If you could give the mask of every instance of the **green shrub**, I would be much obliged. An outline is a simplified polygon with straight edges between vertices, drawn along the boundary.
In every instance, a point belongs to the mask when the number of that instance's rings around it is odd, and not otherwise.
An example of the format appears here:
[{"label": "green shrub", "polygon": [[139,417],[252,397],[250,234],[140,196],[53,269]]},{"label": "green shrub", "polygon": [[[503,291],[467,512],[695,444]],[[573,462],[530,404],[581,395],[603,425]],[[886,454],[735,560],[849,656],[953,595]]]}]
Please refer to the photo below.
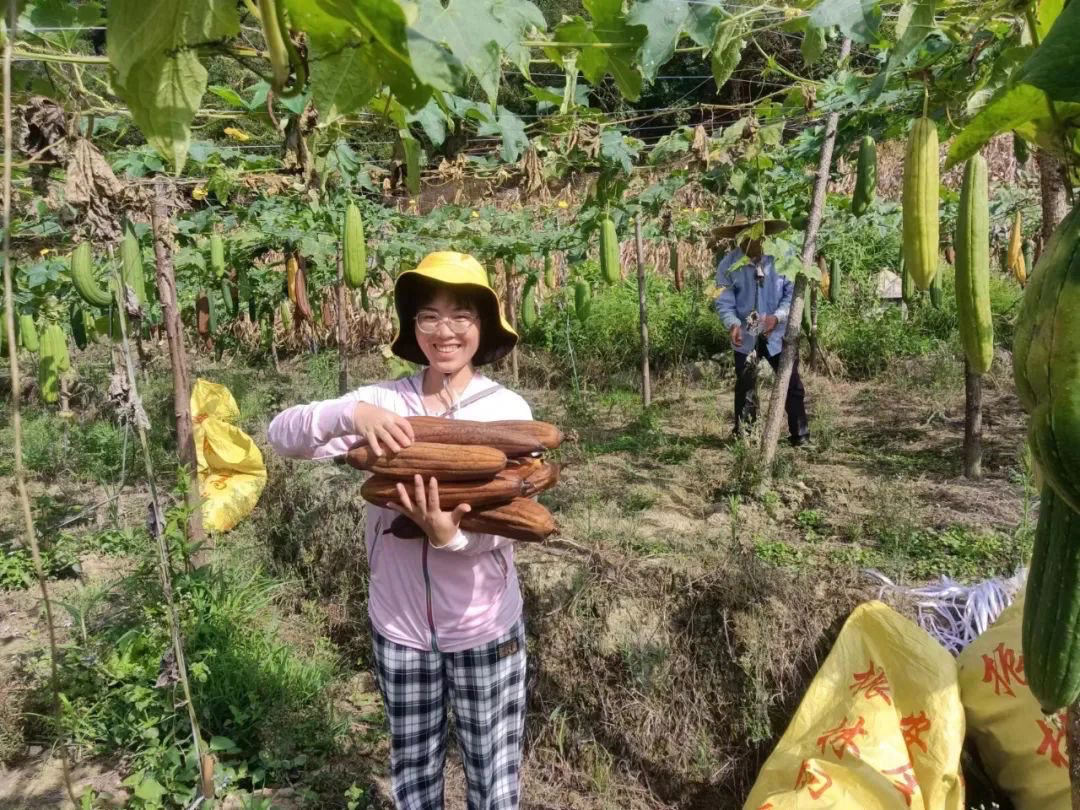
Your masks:
[{"label": "green shrub", "polygon": [[[195,707],[205,740],[215,747],[219,761],[253,783],[279,781],[303,765],[308,767],[333,748],[343,728],[332,712],[330,687],[338,668],[334,657],[322,643],[289,643],[272,616],[276,584],[257,571],[224,567],[174,575],[173,584]],[[187,757],[190,750],[190,727],[172,654],[166,610],[154,562],[148,556],[143,566],[105,599],[80,608],[86,637],[66,649],[60,671],[65,731],[73,743],[94,752],[123,754],[134,772],[150,772],[172,796],[193,795],[197,770]]]},{"label": "green shrub", "polygon": [[[596,262],[585,261],[575,269],[594,285],[590,316],[583,324],[574,313],[572,284],[543,301],[537,323],[525,336],[527,342],[544,347],[567,369],[573,365],[580,376],[602,386],[608,386],[622,374],[635,375],[640,366],[639,304],[636,278],[629,278],[616,285],[609,286],[601,283]],[[728,348],[727,332],[716,315],[701,283],[690,283],[679,293],[668,280],[650,273],[646,285],[651,369],[658,374],[680,363],[709,357]]]}]

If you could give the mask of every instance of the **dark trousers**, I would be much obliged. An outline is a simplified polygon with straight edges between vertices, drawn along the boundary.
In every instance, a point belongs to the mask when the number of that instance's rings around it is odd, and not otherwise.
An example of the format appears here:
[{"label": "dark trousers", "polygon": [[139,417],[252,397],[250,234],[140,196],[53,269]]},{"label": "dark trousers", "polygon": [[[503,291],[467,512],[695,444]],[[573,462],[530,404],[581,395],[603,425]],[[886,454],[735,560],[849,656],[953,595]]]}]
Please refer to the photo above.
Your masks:
[{"label": "dark trousers", "polygon": [[[747,362],[749,356],[736,351],[734,355],[736,375],[735,394],[735,433],[740,431],[742,424],[753,424],[756,419],[758,407],[756,385],[756,366]],[[788,418],[790,439],[793,444],[799,444],[809,438],[809,430],[805,407],[805,390],[799,372],[799,360],[796,356],[785,400],[785,408]],[[769,356],[766,343],[764,339],[758,342],[757,355],[759,360],[763,358],[767,360],[775,372],[778,370],[780,354]]]}]

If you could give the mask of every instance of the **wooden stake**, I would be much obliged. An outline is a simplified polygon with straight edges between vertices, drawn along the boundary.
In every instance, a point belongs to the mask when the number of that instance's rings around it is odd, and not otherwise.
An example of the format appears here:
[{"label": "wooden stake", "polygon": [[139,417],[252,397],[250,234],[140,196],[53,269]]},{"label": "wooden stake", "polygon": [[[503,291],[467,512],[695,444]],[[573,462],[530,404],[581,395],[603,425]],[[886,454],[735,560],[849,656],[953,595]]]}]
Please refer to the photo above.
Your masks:
[{"label": "wooden stake", "polygon": [[965,359],[965,389],[966,396],[964,454],[964,476],[970,479],[979,481],[982,477],[982,377],[972,371],[970,363]]},{"label": "wooden stake", "polygon": [[651,406],[651,386],[649,356],[649,346],[647,318],[646,280],[643,250],[643,244],[640,220],[640,213],[635,218],[635,237],[636,247],[640,337],[641,343],[642,397],[643,406],[647,408]]},{"label": "wooden stake", "polygon": [[191,561],[197,567],[205,563],[212,548],[203,527],[195,448],[190,403],[191,388],[176,290],[176,284],[171,252],[170,227],[164,182],[155,185],[151,213],[156,264],[156,282],[167,337],[174,384],[174,411],[177,435],[177,451],[180,464],[187,468],[191,482],[187,494],[187,501],[190,511],[188,526],[188,540],[204,544]]},{"label": "wooden stake", "polygon": [[[795,361],[798,355],[801,322],[808,276],[801,272],[795,281],[792,302],[784,335],[783,346],[761,442],[759,466],[762,471],[762,488],[768,484],[783,422],[786,395]],[[840,113],[834,111],[828,117],[809,213],[801,259],[803,265],[809,265],[813,260],[818,232],[822,216]],[[851,52],[851,38],[844,38],[838,60],[842,64]]]}]

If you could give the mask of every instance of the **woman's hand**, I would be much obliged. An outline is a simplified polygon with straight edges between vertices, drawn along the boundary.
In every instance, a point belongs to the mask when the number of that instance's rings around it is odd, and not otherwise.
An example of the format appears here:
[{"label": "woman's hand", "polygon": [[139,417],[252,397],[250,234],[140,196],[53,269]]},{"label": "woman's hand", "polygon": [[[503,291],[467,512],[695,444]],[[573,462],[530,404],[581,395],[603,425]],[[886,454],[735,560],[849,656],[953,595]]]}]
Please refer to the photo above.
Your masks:
[{"label": "woman's hand", "polygon": [[460,504],[450,512],[441,510],[437,479],[431,477],[426,488],[422,477],[418,473],[414,478],[414,492],[412,498],[403,483],[397,483],[397,489],[401,504],[390,502],[387,507],[410,518],[420,527],[433,545],[441,547],[450,543],[457,534],[462,519],[472,508],[467,504]]},{"label": "woman's hand", "polygon": [[383,408],[362,402],[356,405],[352,417],[355,430],[364,437],[375,455],[380,457],[384,455],[383,443],[391,453],[399,452],[413,443],[414,437],[412,426],[407,419]]}]

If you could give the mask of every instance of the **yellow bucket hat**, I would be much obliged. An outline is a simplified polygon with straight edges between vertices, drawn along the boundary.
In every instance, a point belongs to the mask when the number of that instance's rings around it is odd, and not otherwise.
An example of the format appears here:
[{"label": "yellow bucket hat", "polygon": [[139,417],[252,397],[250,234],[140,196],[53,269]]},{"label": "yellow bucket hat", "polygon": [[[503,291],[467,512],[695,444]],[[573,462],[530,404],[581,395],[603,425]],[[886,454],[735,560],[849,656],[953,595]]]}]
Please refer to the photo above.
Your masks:
[{"label": "yellow bucket hat", "polygon": [[441,285],[462,288],[468,292],[479,291],[479,295],[475,296],[479,310],[480,343],[472,361],[475,366],[492,363],[509,353],[517,342],[518,335],[502,314],[498,298],[488,281],[487,273],[481,264],[469,254],[441,250],[427,255],[416,268],[400,273],[395,282],[394,296],[398,322],[398,332],[391,346],[394,355],[411,362],[426,365],[428,361],[417,343],[413,323],[420,302],[430,295],[432,288]]}]

